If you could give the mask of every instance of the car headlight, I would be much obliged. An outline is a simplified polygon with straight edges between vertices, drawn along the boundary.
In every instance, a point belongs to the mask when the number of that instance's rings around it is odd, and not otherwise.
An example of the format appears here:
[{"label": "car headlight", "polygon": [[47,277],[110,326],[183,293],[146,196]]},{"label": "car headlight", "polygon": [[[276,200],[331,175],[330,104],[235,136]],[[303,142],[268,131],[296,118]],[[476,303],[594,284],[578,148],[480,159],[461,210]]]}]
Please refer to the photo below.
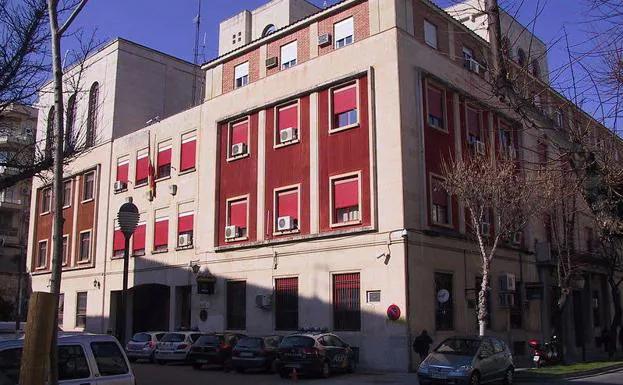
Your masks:
[{"label": "car headlight", "polygon": [[472,369],[472,366],[470,365],[464,365],[452,371],[451,374],[454,375],[458,376],[462,376],[466,375],[470,373]]},{"label": "car headlight", "polygon": [[429,369],[429,364],[425,361],[421,363],[418,369],[419,372],[422,373],[428,373]]}]

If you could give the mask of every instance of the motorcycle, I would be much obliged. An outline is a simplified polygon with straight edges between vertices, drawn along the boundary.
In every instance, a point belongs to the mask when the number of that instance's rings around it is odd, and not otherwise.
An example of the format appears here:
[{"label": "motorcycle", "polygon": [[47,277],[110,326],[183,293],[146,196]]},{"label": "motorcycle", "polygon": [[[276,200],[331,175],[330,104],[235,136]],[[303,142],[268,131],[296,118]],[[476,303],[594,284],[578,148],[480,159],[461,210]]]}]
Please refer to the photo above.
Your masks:
[{"label": "motorcycle", "polygon": [[543,343],[537,340],[531,340],[527,342],[532,351],[532,359],[534,363],[537,368],[543,366],[548,365],[552,365],[560,363],[559,345],[558,341],[557,336],[554,335],[551,340]]}]

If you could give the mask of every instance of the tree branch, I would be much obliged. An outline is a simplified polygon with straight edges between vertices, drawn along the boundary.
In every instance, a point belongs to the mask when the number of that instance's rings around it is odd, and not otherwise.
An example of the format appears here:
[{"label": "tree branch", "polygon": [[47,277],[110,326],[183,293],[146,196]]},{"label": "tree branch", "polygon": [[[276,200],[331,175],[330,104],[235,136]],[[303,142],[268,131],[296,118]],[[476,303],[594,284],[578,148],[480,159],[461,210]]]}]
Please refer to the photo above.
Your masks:
[{"label": "tree branch", "polygon": [[81,0],[79,4],[76,7],[68,18],[63,25],[59,28],[58,33],[58,34],[62,36],[67,29],[72,23],[79,14],[88,1],[89,0]]}]

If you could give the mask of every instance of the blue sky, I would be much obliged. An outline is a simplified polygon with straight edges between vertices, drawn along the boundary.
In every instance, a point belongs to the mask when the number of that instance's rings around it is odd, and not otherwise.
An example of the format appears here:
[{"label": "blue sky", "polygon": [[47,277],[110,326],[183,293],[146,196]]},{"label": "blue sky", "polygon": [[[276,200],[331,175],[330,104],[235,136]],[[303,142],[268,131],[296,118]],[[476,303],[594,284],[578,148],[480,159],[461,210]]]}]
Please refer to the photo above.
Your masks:
[{"label": "blue sky", "polygon": [[[91,0],[75,23],[75,27],[82,27],[89,31],[95,31],[98,40],[106,41],[119,36],[192,62],[195,32],[193,20],[197,12],[198,0]],[[500,0],[500,4],[523,23],[528,24],[534,20],[537,7],[541,11],[534,25],[535,34],[550,46],[549,65],[552,72],[561,67],[567,68],[568,60],[563,32],[563,27],[567,30],[569,43],[576,50],[580,50],[577,45],[585,41],[594,27],[588,21],[586,14],[589,0]],[[216,56],[218,48],[218,23],[244,9],[254,9],[269,0],[202,0],[201,46],[206,41],[199,61],[205,61]],[[569,88],[570,72],[565,70],[560,78],[555,79],[554,86],[564,91]],[[457,0],[434,0],[442,7]],[[311,0],[315,5],[322,6],[324,0]],[[327,0],[328,5],[334,4],[338,0]],[[65,48],[71,47],[71,43],[67,41]]]}]

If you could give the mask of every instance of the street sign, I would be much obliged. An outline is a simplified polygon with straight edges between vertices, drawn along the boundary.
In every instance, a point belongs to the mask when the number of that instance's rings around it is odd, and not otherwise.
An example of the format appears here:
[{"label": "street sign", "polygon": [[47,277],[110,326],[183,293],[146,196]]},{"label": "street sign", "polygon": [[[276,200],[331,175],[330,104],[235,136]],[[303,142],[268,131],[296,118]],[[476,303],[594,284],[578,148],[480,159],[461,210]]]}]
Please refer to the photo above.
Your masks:
[{"label": "street sign", "polygon": [[397,305],[393,304],[389,306],[387,310],[387,315],[390,320],[395,321],[399,319],[401,314],[401,310],[400,309]]}]

